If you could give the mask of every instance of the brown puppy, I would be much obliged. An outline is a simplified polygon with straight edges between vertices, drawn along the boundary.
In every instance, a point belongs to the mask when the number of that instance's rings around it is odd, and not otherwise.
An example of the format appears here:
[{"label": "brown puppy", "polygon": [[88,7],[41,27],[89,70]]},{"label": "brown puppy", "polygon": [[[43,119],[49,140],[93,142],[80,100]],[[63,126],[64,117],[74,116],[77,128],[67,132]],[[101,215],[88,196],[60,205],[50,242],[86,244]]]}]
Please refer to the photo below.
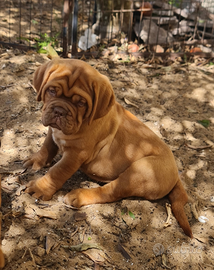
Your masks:
[{"label": "brown puppy", "polygon": [[25,192],[31,193],[36,198],[40,197],[44,200],[49,200],[56,191],[60,189],[67,179],[79,169],[95,180],[110,182],[102,187],[91,189],[81,189],[73,190],[64,197],[64,203],[78,207],[90,204],[112,202],[128,197],[135,196],[142,197],[149,200],[155,200],[168,195],[172,205],[173,212],[184,231],[189,237],[193,237],[188,221],[183,208],[188,198],[179,178],[175,161],[172,153],[165,143],[137,118],[116,102],[112,87],[108,79],[86,63],[79,60],[61,59],[57,58],[39,67],[34,74],[34,85],[38,93],[37,100],[44,102],[42,113],[42,121],[45,126],[49,126],[48,134],[41,149],[24,162],[25,167],[32,166],[33,169],[37,170],[49,163],[60,149],[62,156],[60,161],[50,168],[47,174],[38,180],[30,181]]}]

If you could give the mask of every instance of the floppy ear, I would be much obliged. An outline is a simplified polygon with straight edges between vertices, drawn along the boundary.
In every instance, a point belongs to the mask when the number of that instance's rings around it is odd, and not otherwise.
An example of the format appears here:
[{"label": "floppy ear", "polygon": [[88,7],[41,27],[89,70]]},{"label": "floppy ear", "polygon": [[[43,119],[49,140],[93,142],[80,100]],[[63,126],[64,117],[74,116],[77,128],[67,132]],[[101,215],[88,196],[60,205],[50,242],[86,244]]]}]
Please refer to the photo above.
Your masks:
[{"label": "floppy ear", "polygon": [[37,101],[41,101],[41,91],[44,84],[49,76],[46,73],[47,67],[48,69],[49,62],[48,62],[44,64],[37,68],[37,69],[34,74],[33,81],[34,88],[36,89],[37,93]]},{"label": "floppy ear", "polygon": [[100,76],[93,83],[93,88],[94,94],[93,101],[93,105],[92,111],[89,117],[89,125],[94,120],[102,117],[108,113],[111,108],[115,103],[115,96],[111,85],[107,77],[103,75],[99,74]]}]

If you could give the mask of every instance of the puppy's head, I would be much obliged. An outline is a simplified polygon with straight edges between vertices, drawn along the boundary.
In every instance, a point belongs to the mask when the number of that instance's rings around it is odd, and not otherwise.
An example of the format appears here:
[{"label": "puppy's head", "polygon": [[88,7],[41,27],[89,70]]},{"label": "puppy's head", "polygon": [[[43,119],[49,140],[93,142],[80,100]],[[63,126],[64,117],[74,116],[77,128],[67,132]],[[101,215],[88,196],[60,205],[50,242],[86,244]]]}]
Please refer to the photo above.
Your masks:
[{"label": "puppy's head", "polygon": [[57,58],[40,66],[36,71],[34,75],[33,83],[37,93],[37,100],[44,103],[42,115],[42,121],[45,126],[49,126],[60,129],[66,135],[77,133],[84,121],[90,124],[95,120],[104,116],[107,114],[115,102],[115,98],[112,87],[106,76],[102,75],[88,64],[80,60],[64,59],[59,59]]}]

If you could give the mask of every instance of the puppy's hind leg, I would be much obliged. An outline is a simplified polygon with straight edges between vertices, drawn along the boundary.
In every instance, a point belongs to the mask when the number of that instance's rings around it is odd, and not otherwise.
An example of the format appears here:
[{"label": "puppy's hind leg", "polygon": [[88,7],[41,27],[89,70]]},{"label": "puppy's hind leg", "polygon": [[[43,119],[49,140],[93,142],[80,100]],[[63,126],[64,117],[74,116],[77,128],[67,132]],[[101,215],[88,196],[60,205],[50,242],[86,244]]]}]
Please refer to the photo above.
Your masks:
[{"label": "puppy's hind leg", "polygon": [[185,233],[185,234],[191,238],[193,238],[192,230],[191,229],[186,215],[184,209],[185,204],[188,202],[188,197],[186,192],[182,184],[180,178],[172,190],[168,195],[168,197],[171,203],[172,207],[172,211],[174,215],[181,227]]}]

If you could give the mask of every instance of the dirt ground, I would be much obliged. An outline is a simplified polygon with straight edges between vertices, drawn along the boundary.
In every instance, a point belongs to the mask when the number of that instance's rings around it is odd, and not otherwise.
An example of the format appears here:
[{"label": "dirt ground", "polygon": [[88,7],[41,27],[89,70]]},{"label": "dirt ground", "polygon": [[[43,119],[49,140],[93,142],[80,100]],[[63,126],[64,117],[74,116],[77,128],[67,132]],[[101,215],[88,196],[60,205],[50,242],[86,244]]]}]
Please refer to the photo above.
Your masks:
[{"label": "dirt ground", "polygon": [[[113,86],[118,101],[129,110],[136,115],[164,140],[173,151],[183,181],[191,201],[185,208],[195,239],[190,241],[184,234],[173,215],[170,220],[171,226],[164,227],[167,218],[166,203],[169,203],[165,198],[154,202],[146,201],[140,198],[132,198],[109,204],[84,207],[77,211],[64,205],[62,201],[64,195],[72,189],[80,187],[93,187],[98,185],[79,171],[69,179],[60,191],[55,194],[52,200],[47,202],[37,201],[23,191],[25,183],[44,174],[48,168],[37,172],[22,169],[22,160],[40,148],[47,132],[41,121],[41,104],[36,101],[36,94],[31,86],[33,73],[38,66],[49,59],[34,52],[22,53],[16,50],[0,49],[0,118],[1,158],[0,171],[2,178],[2,248],[6,258],[5,270],[60,269],[104,269],[108,270],[145,269],[214,269],[214,161],[213,157],[214,131],[214,65],[210,65],[208,61],[198,59],[189,63],[175,62],[168,66],[155,63],[155,58],[151,63],[141,60],[137,62],[117,63],[104,59],[85,60],[103,74],[108,76]],[[88,245],[93,248],[79,252],[80,248],[87,249]],[[72,247],[83,243],[84,245]]]}]

